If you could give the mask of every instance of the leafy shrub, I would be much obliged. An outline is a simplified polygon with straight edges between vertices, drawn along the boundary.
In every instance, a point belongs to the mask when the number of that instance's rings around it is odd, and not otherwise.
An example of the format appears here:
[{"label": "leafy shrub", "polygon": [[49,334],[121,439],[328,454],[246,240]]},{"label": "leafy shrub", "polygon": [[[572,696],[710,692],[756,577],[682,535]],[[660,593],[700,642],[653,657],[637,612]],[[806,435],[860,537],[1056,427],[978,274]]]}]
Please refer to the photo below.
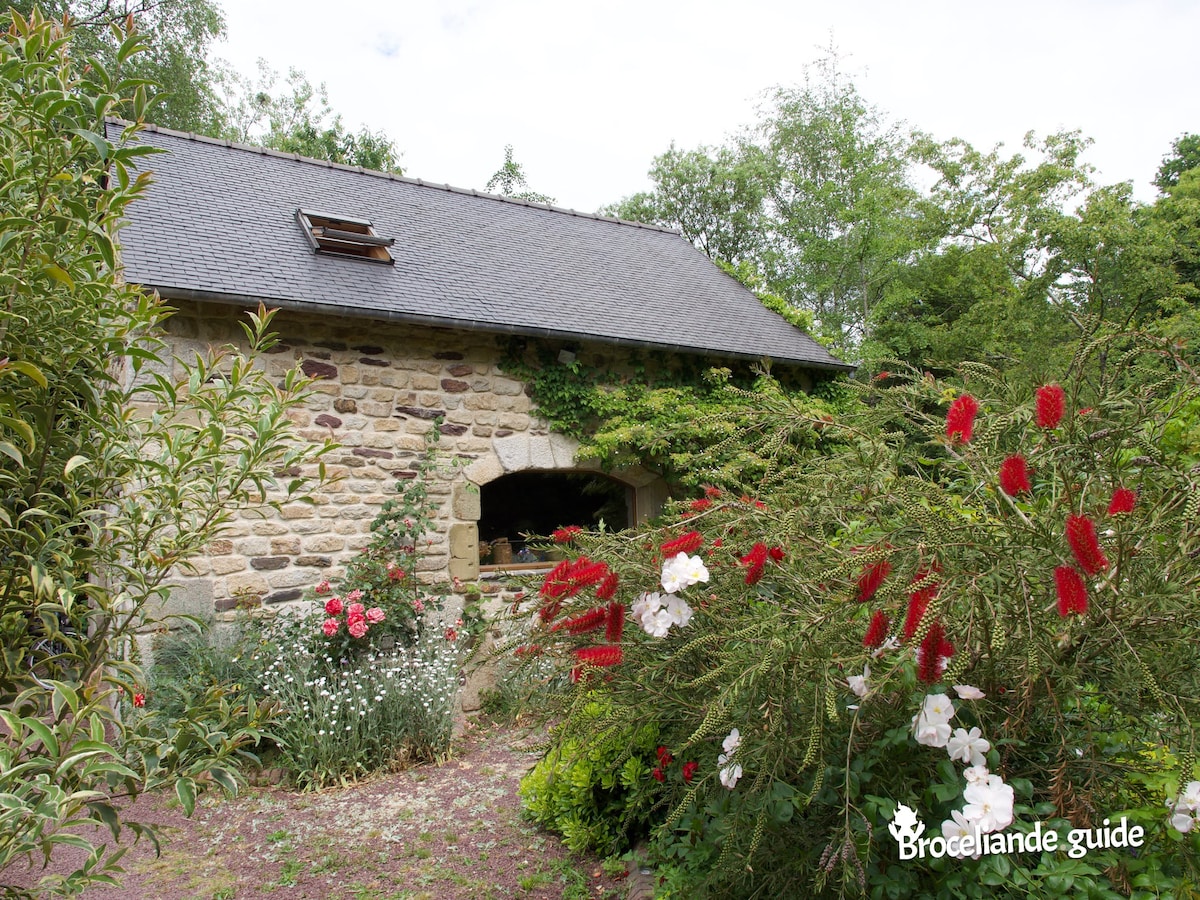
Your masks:
[{"label": "leafy shrub", "polygon": [[[828,456],[779,472],[764,485],[760,500],[710,488],[706,496],[679,504],[675,521],[636,533],[575,535],[581,555],[548,575],[539,595],[523,608],[535,624],[529,641],[577,679],[574,693],[555,706],[562,718],[550,753],[580,759],[613,736],[653,728],[674,758],[697,763],[692,780],[648,778],[641,787],[655,798],[654,852],[678,896],[1027,896],[1090,892],[1094,896],[1147,896],[1146,891],[1186,892],[1197,887],[1197,829],[1183,835],[1171,827],[1170,809],[1195,769],[1193,723],[1198,719],[1197,672],[1200,671],[1200,474],[1192,469],[1181,441],[1163,445],[1163,431],[1200,392],[1200,378],[1168,346],[1108,336],[1081,350],[1061,392],[1051,386],[1036,399],[979,366],[963,365],[971,391],[901,368],[861,389],[867,402],[836,425],[799,412],[767,392],[762,412],[788,442],[793,431],[837,432]],[[1080,860],[1059,852],[900,861],[888,830],[901,804],[918,811],[933,835],[977,817],[966,762],[981,763],[993,816],[982,832],[1097,826],[1123,817],[1146,828],[1145,846],[1097,850]],[[585,833],[620,833],[621,821],[636,810],[620,804],[600,810],[608,829],[591,825]],[[588,714],[588,702],[601,704],[603,716]],[[598,585],[619,584],[607,599]]]}]

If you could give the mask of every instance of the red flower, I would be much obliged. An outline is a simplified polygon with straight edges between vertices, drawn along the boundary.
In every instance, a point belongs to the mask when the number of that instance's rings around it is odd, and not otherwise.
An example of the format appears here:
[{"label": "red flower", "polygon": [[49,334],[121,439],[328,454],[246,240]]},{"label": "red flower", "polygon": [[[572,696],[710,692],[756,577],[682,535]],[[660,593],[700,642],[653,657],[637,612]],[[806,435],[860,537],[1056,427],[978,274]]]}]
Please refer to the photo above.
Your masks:
[{"label": "red flower", "polygon": [[1064,618],[1073,613],[1086,614],[1088,608],[1087,589],[1080,574],[1071,566],[1061,565],[1054,570],[1059,615]]},{"label": "red flower", "polygon": [[331,637],[339,631],[340,625],[340,620],[335,618],[330,618],[323,621],[322,628],[324,634]]},{"label": "red flower", "polygon": [[[910,641],[918,629],[927,608],[938,592],[940,585],[935,581],[910,593],[910,600],[903,629],[904,641]],[[918,583],[928,578],[939,571],[939,567],[935,564],[928,569],[923,569],[917,572],[912,583]]]},{"label": "red flower", "polygon": [[1109,563],[1098,542],[1092,521],[1085,515],[1072,515],[1067,517],[1066,528],[1066,535],[1068,543],[1081,569],[1088,575],[1095,575],[1108,567]]},{"label": "red flower", "polygon": [[1021,454],[1015,454],[1006,458],[1002,463],[999,470],[999,480],[1002,491],[1010,496],[1015,496],[1021,492],[1031,492],[1031,486],[1028,476],[1026,459]]},{"label": "red flower", "polygon": [[582,634],[599,628],[605,624],[608,610],[604,607],[598,607],[571,618],[562,620],[551,627],[551,631],[565,629],[572,635]]},{"label": "red flower", "polygon": [[329,580],[325,579],[316,585],[315,590],[315,594],[322,595],[331,591]]},{"label": "red flower", "polygon": [[614,595],[619,585],[619,576],[614,572],[609,572],[596,591],[596,598],[600,600],[610,600]]},{"label": "red flower", "polygon": [[581,526],[574,525],[558,528],[552,534],[552,539],[555,543],[562,544],[571,542],[582,530]]},{"label": "red flower", "polygon": [[1050,384],[1038,388],[1036,392],[1036,423],[1038,428],[1049,429],[1056,428],[1063,416],[1065,403],[1065,395],[1063,390],[1058,384]]},{"label": "red flower", "polygon": [[528,645],[518,646],[514,652],[519,657],[541,655],[542,649],[539,644]]},{"label": "red flower", "polygon": [[665,774],[660,767],[656,767],[652,770],[651,774],[653,778],[661,783],[665,781]]},{"label": "red flower", "polygon": [[879,381],[885,380],[890,377],[891,373],[887,370],[883,370],[874,376],[874,380]]},{"label": "red flower", "polygon": [[682,773],[685,784],[690,784],[693,778],[695,773],[698,769],[698,763],[694,761],[690,761],[683,764]]},{"label": "red flower", "polygon": [[712,501],[707,498],[693,500],[689,507],[692,512],[701,513],[712,507]]},{"label": "red flower", "polygon": [[610,643],[618,643],[622,640],[625,615],[625,608],[623,604],[614,602],[609,604],[606,625],[606,640]]},{"label": "red flower", "polygon": [[664,767],[669,766],[673,761],[673,757],[666,746],[660,746],[657,748],[656,755],[659,765]]},{"label": "red flower", "polygon": [[917,673],[919,680],[926,684],[933,684],[940,680],[946,661],[954,652],[954,646],[945,639],[944,628],[939,620],[935,620],[921,643],[918,652],[918,669]]},{"label": "red flower", "polygon": [[978,402],[970,394],[964,393],[957,398],[951,405],[946,417],[946,436],[953,441],[957,437],[963,444],[972,440],[974,420],[979,408]]},{"label": "red flower", "polygon": [[452,628],[446,628],[444,635],[446,641],[451,642],[456,640],[458,635],[456,629]]},{"label": "red flower", "polygon": [[782,562],[785,555],[783,549],[778,546],[773,546],[768,550],[768,554],[771,560],[777,564]]},{"label": "red flower", "polygon": [[144,708],[146,701],[146,695],[142,692],[138,692],[133,694],[132,704],[138,708]]},{"label": "red flower", "polygon": [[693,553],[702,547],[704,543],[704,537],[697,531],[690,531],[663,544],[660,549],[665,558],[675,557],[680,552],[689,554]]},{"label": "red flower", "polygon": [[326,601],[324,607],[327,614],[331,616],[340,615],[344,608],[342,600],[338,597],[335,596]]},{"label": "red flower", "polygon": [[875,594],[893,568],[888,560],[880,560],[864,568],[857,581],[857,598],[859,603],[869,601]]},{"label": "red flower", "polygon": [[873,649],[882,645],[887,636],[891,624],[888,615],[881,610],[877,610],[873,615],[863,641],[864,647]]},{"label": "red flower", "polygon": [[722,496],[722,491],[714,486],[704,486],[704,492],[707,498],[712,499],[716,499]]},{"label": "red flower", "polygon": [[574,650],[574,655],[581,664],[588,664],[599,667],[618,665],[623,659],[622,647],[614,645],[598,645]]},{"label": "red flower", "polygon": [[1129,513],[1133,511],[1136,501],[1137,494],[1130,489],[1122,487],[1116,489],[1113,494],[1106,513],[1110,516]]},{"label": "red flower", "polygon": [[739,563],[747,569],[745,580],[746,585],[753,585],[761,579],[768,554],[768,550],[765,544],[758,542],[753,545],[750,552],[739,558]]}]

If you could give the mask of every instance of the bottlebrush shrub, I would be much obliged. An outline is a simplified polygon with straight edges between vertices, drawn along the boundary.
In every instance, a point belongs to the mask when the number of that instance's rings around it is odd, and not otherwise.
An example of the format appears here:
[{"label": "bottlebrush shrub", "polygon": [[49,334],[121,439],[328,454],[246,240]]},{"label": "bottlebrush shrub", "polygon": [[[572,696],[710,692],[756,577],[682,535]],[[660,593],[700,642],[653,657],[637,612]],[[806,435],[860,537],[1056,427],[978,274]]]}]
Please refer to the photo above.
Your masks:
[{"label": "bottlebrush shrub", "polygon": [[[651,849],[678,896],[1050,896],[1061,889],[1055,854],[900,862],[886,826],[900,802],[917,811],[932,835],[972,814],[964,761],[984,760],[986,790],[1011,799],[1014,822],[993,815],[990,826],[1027,831],[1037,821],[1088,828],[1110,814],[1127,815],[1148,830],[1141,851],[1095,850],[1074,888],[1121,893],[1140,878],[1168,890],[1197,878],[1197,829],[1183,836],[1170,826],[1182,787],[1196,778],[1192,725],[1200,716],[1200,474],[1159,440],[1198,392],[1197,373],[1167,347],[1107,338],[1081,350],[1062,386],[1064,414],[1049,428],[1032,392],[1010,387],[982,365],[961,367],[975,403],[969,430],[959,417],[947,435],[947,413],[965,388],[896,366],[886,383],[861,386],[871,401],[826,430],[839,432],[828,456],[778,474],[756,500],[726,491],[699,512],[681,500],[677,523],[634,532],[575,535],[578,553],[618,574],[613,601],[627,607],[619,662],[581,668],[579,650],[606,643],[602,632],[553,628],[598,607],[592,587],[533,597],[518,608],[542,656],[577,674],[574,689],[546,700],[557,721],[550,752],[568,757],[650,727],[674,759],[696,762],[690,780],[649,775],[641,788],[656,799]],[[774,423],[773,442],[812,424],[783,402],[762,410]],[[1000,488],[999,468],[1017,453],[1036,477],[1012,495]],[[695,562],[677,563],[662,551],[692,531]],[[1106,515],[1117,487],[1137,493],[1132,510]],[[942,696],[962,698],[936,722],[918,715]],[[642,811],[617,802],[610,821]]]}]

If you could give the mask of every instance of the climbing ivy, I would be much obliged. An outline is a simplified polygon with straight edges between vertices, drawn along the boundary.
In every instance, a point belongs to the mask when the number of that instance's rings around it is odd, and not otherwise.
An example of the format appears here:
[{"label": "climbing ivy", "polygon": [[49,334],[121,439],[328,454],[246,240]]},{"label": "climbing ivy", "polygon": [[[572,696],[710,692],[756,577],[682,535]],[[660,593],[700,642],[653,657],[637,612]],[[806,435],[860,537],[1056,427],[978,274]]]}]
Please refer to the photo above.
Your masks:
[{"label": "climbing ivy", "polygon": [[[687,358],[647,360],[643,354],[631,353],[621,370],[585,362],[577,353],[561,354],[560,347],[513,338],[507,343],[500,366],[523,381],[539,412],[556,431],[581,441],[579,458],[596,460],[606,470],[637,464],[661,475],[674,487],[694,492],[706,484],[749,489],[778,469],[822,448],[821,430],[837,411],[836,391],[824,390],[825,400],[811,395],[785,377],[774,377],[765,364],[715,368]],[[775,431],[761,400],[769,396],[789,405],[797,415],[811,420],[813,429],[802,433],[793,432],[763,444],[761,436]]]}]

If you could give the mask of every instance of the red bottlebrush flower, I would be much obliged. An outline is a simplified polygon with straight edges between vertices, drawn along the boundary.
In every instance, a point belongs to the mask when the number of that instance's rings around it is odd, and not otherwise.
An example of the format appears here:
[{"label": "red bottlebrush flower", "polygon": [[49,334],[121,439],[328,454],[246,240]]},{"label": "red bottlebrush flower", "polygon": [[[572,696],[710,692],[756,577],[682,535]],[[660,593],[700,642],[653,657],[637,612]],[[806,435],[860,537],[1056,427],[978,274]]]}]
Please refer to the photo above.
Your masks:
[{"label": "red bottlebrush flower", "polygon": [[609,600],[614,596],[619,584],[619,576],[614,572],[609,572],[596,590],[596,598],[600,600]]},{"label": "red bottlebrush flower", "polygon": [[569,634],[576,635],[588,632],[597,629],[606,624],[607,614],[607,607],[597,607],[577,616],[557,622],[550,630],[555,631],[562,629],[567,630]]},{"label": "red bottlebrush flower", "polygon": [[1086,614],[1088,608],[1087,589],[1082,577],[1074,567],[1066,565],[1060,565],[1054,571],[1057,599],[1057,603],[1059,615],[1064,618],[1073,613]]},{"label": "red bottlebrush flower", "polygon": [[614,602],[609,604],[606,625],[606,640],[610,643],[618,643],[622,640],[625,615],[625,608],[623,604]]},{"label": "red bottlebrush flower", "polygon": [[771,560],[777,564],[782,562],[785,556],[785,554],[782,548],[778,546],[773,546],[768,551],[768,555]]},{"label": "red bottlebrush flower", "polygon": [[699,513],[708,510],[712,505],[712,501],[707,498],[693,500],[689,507],[692,512]]},{"label": "red bottlebrush flower", "polygon": [[[918,679],[925,684],[934,684],[939,681],[944,670],[944,661],[953,651],[953,646],[945,640],[944,629],[940,621],[935,620],[921,643],[918,653]],[[948,649],[950,654],[942,653]]]},{"label": "red bottlebrush flower", "polygon": [[582,677],[583,667],[578,665],[573,667],[570,674],[570,679],[572,683],[578,683]]},{"label": "red bottlebrush flower", "polygon": [[556,598],[562,595],[569,587],[565,580],[571,564],[568,560],[561,560],[545,577],[539,593],[543,596],[551,598]]},{"label": "red bottlebrush flower", "polygon": [[973,435],[974,420],[979,408],[978,402],[970,394],[964,393],[954,400],[947,414],[945,431],[948,438],[952,440],[957,439],[964,443],[968,443]]},{"label": "red bottlebrush flower", "polygon": [[1064,413],[1065,401],[1065,395],[1063,390],[1058,384],[1050,384],[1038,388],[1036,392],[1036,421],[1037,427],[1045,429],[1053,429],[1057,427]]},{"label": "red bottlebrush flower", "polygon": [[1015,454],[1006,458],[1002,463],[999,470],[999,482],[1002,490],[1010,496],[1015,496],[1023,492],[1031,492],[1031,486],[1028,476],[1026,459],[1021,454]]},{"label": "red bottlebrush flower", "polygon": [[704,545],[704,537],[697,531],[690,531],[661,545],[661,551],[665,559],[674,557],[680,552],[692,554]]},{"label": "red bottlebrush flower", "polygon": [[864,568],[857,581],[857,598],[859,603],[869,601],[875,594],[893,568],[888,560],[880,560]]},{"label": "red bottlebrush flower", "polygon": [[882,645],[886,638],[890,627],[890,619],[886,613],[878,609],[873,615],[863,641],[864,648],[875,649]]},{"label": "red bottlebrush flower", "polygon": [[545,605],[539,612],[539,616],[543,622],[551,622],[558,614],[561,611],[563,604],[561,600],[553,600]]},{"label": "red bottlebrush flower", "polygon": [[665,746],[659,746],[656,751],[656,756],[660,766],[667,767],[673,762],[673,756]]},{"label": "red bottlebrush flower", "polygon": [[722,497],[722,491],[714,486],[704,486],[704,492],[707,498],[712,499],[716,499]]},{"label": "red bottlebrush flower", "polygon": [[1110,501],[1107,511],[1108,516],[1112,516],[1129,513],[1133,511],[1136,501],[1137,494],[1130,489],[1122,487],[1115,490]]},{"label": "red bottlebrush flower", "polygon": [[558,528],[553,533],[551,537],[554,542],[558,544],[563,544],[571,542],[578,534],[582,532],[582,527],[575,525]]},{"label": "red bottlebrush flower", "polygon": [[878,381],[882,381],[887,379],[891,377],[891,373],[887,370],[883,370],[878,373],[874,376],[873,380]]},{"label": "red bottlebrush flower", "polygon": [[[919,628],[920,623],[930,603],[937,595],[940,585],[935,581],[910,593],[910,599],[903,628],[903,637],[906,642],[911,640]],[[914,585],[925,580],[938,571],[938,567],[934,564],[931,568],[918,571],[913,580]]]},{"label": "red bottlebrush flower", "polygon": [[661,783],[665,781],[665,774],[660,767],[656,767],[652,770],[651,774],[653,778]]},{"label": "red bottlebrush flower", "polygon": [[1066,538],[1080,568],[1088,575],[1095,575],[1108,567],[1109,563],[1099,544],[1092,521],[1085,515],[1072,515],[1067,517],[1066,528]]},{"label": "red bottlebrush flower", "polygon": [[754,544],[749,553],[739,558],[739,563],[747,569],[745,580],[746,585],[754,585],[761,579],[768,554],[768,550],[765,544],[759,542]]},{"label": "red bottlebrush flower", "polygon": [[683,779],[685,784],[690,784],[695,774],[699,767],[698,762],[690,761],[683,764],[682,771]]},{"label": "red bottlebrush flower", "polygon": [[622,647],[614,645],[598,645],[595,646],[577,649],[573,652],[580,664],[587,664],[599,667],[618,665],[623,659]]},{"label": "red bottlebrush flower", "polygon": [[610,571],[606,563],[600,562],[592,562],[586,557],[580,557],[568,573],[568,579],[573,593],[585,587],[600,583],[606,578]]}]

